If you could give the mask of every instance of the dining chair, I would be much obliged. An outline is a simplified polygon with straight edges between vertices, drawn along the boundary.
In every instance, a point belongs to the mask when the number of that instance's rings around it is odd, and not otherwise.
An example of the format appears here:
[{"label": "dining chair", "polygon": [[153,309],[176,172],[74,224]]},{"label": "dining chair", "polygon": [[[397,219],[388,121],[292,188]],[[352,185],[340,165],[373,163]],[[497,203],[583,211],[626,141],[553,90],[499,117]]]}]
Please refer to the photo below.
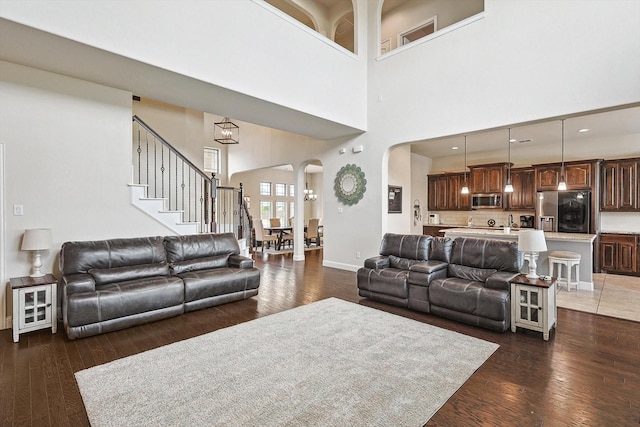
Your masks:
[{"label": "dining chair", "polygon": [[273,227],[281,227],[281,223],[280,218],[271,218],[270,221],[270,226]]},{"label": "dining chair", "polygon": [[264,253],[264,248],[266,243],[272,244],[270,242],[277,243],[277,237],[273,235],[266,234],[261,219],[253,219],[253,225],[255,232],[255,238],[256,250],[257,248],[258,242],[262,242],[262,250]]},{"label": "dining chair", "polygon": [[319,235],[318,230],[319,219],[315,218],[311,218],[308,223],[307,230],[305,233],[305,239],[307,246],[310,246],[312,238],[316,246],[320,246],[320,239]]}]

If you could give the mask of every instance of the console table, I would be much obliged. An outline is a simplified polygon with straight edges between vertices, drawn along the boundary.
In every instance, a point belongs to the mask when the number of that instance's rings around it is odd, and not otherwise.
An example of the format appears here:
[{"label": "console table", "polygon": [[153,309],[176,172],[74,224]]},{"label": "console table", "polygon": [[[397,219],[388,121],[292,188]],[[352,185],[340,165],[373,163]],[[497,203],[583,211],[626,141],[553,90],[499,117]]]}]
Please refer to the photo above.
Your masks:
[{"label": "console table", "polygon": [[532,330],[542,332],[544,340],[548,342],[550,329],[556,326],[557,320],[557,310],[556,277],[551,277],[548,281],[537,279],[528,279],[525,274],[521,274],[511,281],[511,330],[515,333],[518,327],[526,328]]}]

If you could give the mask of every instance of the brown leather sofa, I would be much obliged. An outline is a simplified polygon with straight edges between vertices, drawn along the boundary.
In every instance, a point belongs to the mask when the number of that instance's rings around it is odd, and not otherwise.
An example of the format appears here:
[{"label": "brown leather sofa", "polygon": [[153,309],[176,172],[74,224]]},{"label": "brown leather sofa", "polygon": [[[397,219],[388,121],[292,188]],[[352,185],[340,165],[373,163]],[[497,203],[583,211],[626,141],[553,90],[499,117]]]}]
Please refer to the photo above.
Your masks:
[{"label": "brown leather sofa", "polygon": [[519,274],[523,263],[523,254],[517,250],[517,243],[500,240],[465,238],[461,237],[454,239],[427,236],[384,234],[379,256],[367,259],[357,273],[357,283],[359,295],[367,298],[424,312],[499,331],[506,331],[510,326],[510,281]]},{"label": "brown leather sofa", "polygon": [[202,234],[190,236],[150,237],[78,242],[67,242],[62,245],[59,264],[62,275],[59,285],[61,315],[67,335],[72,339],[99,334],[178,315],[185,312],[247,298],[257,294],[260,280],[260,273],[251,259],[241,256],[238,243],[232,233],[219,234]]}]

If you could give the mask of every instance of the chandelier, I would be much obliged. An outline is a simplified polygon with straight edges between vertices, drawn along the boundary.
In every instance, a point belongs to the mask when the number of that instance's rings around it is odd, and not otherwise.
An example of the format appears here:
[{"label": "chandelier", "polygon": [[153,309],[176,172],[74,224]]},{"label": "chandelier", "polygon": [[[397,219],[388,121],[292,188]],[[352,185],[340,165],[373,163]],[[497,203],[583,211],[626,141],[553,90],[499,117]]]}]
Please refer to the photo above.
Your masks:
[{"label": "chandelier", "polygon": [[306,169],[305,170],[305,188],[303,192],[304,194],[304,201],[310,201],[312,202],[317,200],[318,195],[314,194],[313,190],[308,188],[308,182],[307,178]]},{"label": "chandelier", "polygon": [[222,122],[214,123],[214,140],[222,144],[239,144],[239,128],[237,125],[230,121],[228,117],[225,117]]}]

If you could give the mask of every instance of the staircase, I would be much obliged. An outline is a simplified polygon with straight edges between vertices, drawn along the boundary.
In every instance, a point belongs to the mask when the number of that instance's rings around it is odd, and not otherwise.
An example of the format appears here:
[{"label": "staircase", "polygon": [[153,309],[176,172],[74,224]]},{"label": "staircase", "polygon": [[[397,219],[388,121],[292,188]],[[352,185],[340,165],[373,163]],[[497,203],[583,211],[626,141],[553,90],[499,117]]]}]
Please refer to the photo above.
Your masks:
[{"label": "staircase", "polygon": [[130,186],[131,203],[136,207],[179,235],[212,232],[216,233],[233,232],[243,248],[247,246],[245,239],[252,235],[251,222],[242,193],[242,183],[239,188],[218,186],[218,181],[213,174],[209,176],[198,168],[167,141],[137,116],[133,116],[134,128],[133,148],[134,152],[134,165],[133,182]]}]

